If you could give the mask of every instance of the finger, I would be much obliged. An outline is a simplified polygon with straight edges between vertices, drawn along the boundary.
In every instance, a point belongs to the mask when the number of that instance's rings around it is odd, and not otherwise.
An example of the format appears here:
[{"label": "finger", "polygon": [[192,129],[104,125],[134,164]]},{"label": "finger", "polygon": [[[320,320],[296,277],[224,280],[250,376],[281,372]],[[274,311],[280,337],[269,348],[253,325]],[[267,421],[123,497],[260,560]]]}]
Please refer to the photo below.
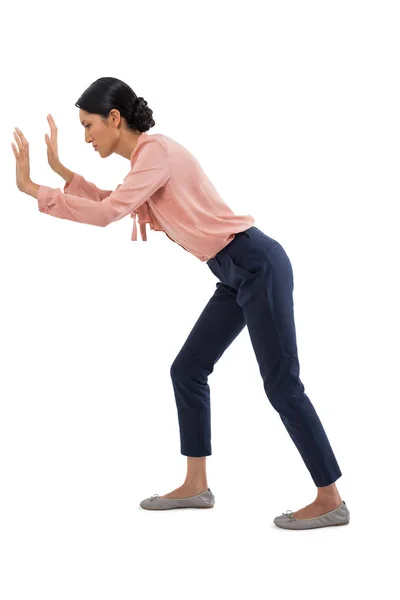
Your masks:
[{"label": "finger", "polygon": [[54,125],[50,117],[48,117],[48,122],[50,129],[50,134],[53,139],[53,137],[55,132],[54,131]]},{"label": "finger", "polygon": [[22,153],[28,160],[29,158],[29,146],[27,142],[21,142],[21,141],[18,136],[14,131],[14,136],[17,142],[19,151],[19,157],[21,157]]},{"label": "finger", "polygon": [[22,142],[18,136],[18,134],[14,131],[13,133],[18,146],[18,148],[20,151],[23,150]]},{"label": "finger", "polygon": [[15,145],[16,144],[12,144],[14,154],[16,158],[18,164],[19,159],[21,158],[21,154],[18,151]]},{"label": "finger", "polygon": [[[14,131],[14,135],[15,139],[17,142],[19,150],[22,151],[24,148],[23,142],[20,137],[19,134]],[[16,127],[15,129],[17,129]]]},{"label": "finger", "polygon": [[22,136],[22,143],[19,139],[16,133],[14,131],[14,135],[17,141],[20,152],[20,154],[23,153],[25,157],[29,160],[29,144],[25,138],[24,137],[21,131],[16,127],[15,129],[19,132],[20,136]]},{"label": "finger", "polygon": [[28,145],[28,142],[22,132],[19,128],[15,127],[16,130],[20,136],[24,144]]},{"label": "finger", "polygon": [[49,114],[49,119],[51,127],[55,129],[53,130],[57,130],[57,128],[54,120],[52,116],[50,115]]}]

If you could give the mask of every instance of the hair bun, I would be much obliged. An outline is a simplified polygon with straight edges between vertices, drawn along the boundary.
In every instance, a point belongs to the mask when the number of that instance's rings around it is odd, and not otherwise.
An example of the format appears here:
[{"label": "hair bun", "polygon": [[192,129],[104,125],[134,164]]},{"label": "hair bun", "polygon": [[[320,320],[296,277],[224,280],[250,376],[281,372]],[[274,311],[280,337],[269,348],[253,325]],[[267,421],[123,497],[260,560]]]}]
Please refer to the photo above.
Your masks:
[{"label": "hair bun", "polygon": [[143,105],[143,103],[146,107],[147,103],[143,97],[137,97],[134,103],[133,109],[136,110],[137,110],[138,107]]},{"label": "hair bun", "polygon": [[146,100],[142,97],[137,97],[134,102],[132,108],[131,114],[130,123],[134,125],[136,129],[143,132],[148,130],[155,125],[155,121],[152,117],[153,111],[149,108]]}]

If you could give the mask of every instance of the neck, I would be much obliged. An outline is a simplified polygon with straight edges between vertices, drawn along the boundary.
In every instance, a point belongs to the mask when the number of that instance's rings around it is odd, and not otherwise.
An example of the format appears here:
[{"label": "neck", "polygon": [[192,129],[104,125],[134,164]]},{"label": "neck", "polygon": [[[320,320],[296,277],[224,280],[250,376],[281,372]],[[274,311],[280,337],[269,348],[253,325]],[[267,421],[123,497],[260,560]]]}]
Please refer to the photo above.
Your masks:
[{"label": "neck", "polygon": [[143,132],[137,134],[133,133],[128,133],[120,139],[117,148],[115,149],[115,153],[129,160],[132,154],[138,143],[139,139]]}]

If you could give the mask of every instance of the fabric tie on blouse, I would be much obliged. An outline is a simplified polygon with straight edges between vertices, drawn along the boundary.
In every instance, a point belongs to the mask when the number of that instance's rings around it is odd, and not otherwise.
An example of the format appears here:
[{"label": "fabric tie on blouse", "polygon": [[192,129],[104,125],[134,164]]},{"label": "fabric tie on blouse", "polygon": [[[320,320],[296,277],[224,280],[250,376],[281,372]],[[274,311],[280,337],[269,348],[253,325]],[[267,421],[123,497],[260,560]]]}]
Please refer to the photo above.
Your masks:
[{"label": "fabric tie on blouse", "polygon": [[137,233],[136,214],[138,217],[138,222],[140,226],[140,229],[142,241],[147,241],[146,223],[149,223],[151,230],[164,231],[155,218],[151,216],[148,207],[148,203],[146,202],[140,206],[140,208],[136,211],[132,211],[130,215],[133,219],[133,228],[132,232],[131,241],[137,241]]}]

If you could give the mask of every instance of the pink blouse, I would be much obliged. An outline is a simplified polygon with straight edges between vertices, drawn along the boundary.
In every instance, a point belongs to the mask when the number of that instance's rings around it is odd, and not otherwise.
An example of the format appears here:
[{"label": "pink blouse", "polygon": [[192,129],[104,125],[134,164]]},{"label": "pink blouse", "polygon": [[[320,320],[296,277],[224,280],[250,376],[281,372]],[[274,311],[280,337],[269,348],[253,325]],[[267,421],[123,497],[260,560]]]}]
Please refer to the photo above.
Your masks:
[{"label": "pink blouse", "polygon": [[185,147],[165,135],[143,133],[138,138],[137,145],[130,157],[131,169],[123,181],[115,190],[102,190],[75,172],[70,183],[65,184],[63,193],[60,189],[41,185],[38,194],[39,210],[52,216],[82,223],[103,227],[130,214],[133,219],[132,241],[137,241],[136,214],[140,228],[142,240],[147,241],[146,222],[154,231],[163,231],[169,238],[202,261],[207,261],[233,240],[235,234],[254,226],[255,220],[251,215],[236,215],[222,199],[197,160]]}]

